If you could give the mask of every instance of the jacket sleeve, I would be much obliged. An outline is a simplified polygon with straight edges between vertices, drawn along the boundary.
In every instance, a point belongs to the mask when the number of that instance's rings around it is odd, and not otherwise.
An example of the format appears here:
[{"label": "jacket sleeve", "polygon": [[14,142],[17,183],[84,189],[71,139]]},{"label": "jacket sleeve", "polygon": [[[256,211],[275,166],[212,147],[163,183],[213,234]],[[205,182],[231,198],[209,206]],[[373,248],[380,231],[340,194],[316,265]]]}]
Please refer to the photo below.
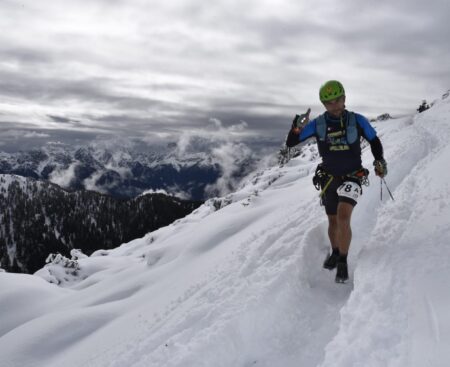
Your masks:
[{"label": "jacket sleeve", "polygon": [[300,143],[299,136],[299,134],[295,134],[294,135],[293,130],[292,127],[288,134],[286,141],[286,146],[290,148]]},{"label": "jacket sleeve", "polygon": [[375,159],[376,160],[380,160],[384,159],[383,148],[383,147],[379,138],[377,136],[371,141],[369,141],[372,153]]},{"label": "jacket sleeve", "polygon": [[377,136],[375,129],[372,126],[369,122],[367,118],[362,115],[358,114],[355,113],[357,123],[361,129],[363,137],[369,142]]},{"label": "jacket sleeve", "polygon": [[292,128],[289,132],[287,137],[286,144],[288,147],[292,147],[309,138],[313,136],[315,136],[316,128],[316,121],[317,120],[313,119],[306,124],[300,132],[300,134],[294,134],[292,130]]},{"label": "jacket sleeve", "polygon": [[377,135],[375,130],[370,123],[367,118],[359,114],[355,114],[357,122],[361,129],[362,135],[369,143],[371,148],[372,153],[375,159],[378,160],[384,159],[383,156],[383,147],[380,140]]}]

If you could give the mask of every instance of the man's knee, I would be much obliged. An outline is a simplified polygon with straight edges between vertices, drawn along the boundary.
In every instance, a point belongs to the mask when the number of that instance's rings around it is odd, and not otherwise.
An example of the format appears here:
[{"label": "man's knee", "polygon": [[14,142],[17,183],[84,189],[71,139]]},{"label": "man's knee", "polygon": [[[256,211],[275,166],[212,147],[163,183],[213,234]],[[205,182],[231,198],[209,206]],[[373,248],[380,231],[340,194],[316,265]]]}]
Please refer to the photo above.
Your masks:
[{"label": "man's knee", "polygon": [[328,215],[329,228],[330,227],[336,227],[338,222],[337,217],[337,215]]},{"label": "man's knee", "polygon": [[344,202],[340,202],[338,206],[337,213],[337,222],[341,223],[346,222],[350,223],[352,213],[353,209],[354,206],[348,203]]}]

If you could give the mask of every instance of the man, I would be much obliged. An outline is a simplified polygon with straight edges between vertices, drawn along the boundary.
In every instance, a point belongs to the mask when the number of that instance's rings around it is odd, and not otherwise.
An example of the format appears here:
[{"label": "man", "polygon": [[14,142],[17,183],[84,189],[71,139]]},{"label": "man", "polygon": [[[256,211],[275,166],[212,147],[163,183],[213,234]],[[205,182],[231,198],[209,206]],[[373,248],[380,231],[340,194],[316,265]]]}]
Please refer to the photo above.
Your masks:
[{"label": "man", "polygon": [[383,178],[387,173],[387,166],[383,156],[383,147],[374,129],[364,116],[346,110],[345,105],[346,97],[344,87],[339,81],[331,80],[323,84],[319,92],[320,101],[324,104],[326,112],[315,119],[309,121],[309,113],[295,118],[287,139],[286,146],[291,147],[311,137],[316,138],[322,162],[316,170],[315,183],[318,182],[322,190],[321,197],[328,219],[328,234],[331,245],[331,252],[324,262],[323,267],[330,270],[337,268],[335,282],[345,283],[348,279],[347,257],[350,245],[352,234],[350,223],[353,209],[362,193],[361,184],[367,184],[368,171],[362,167],[361,154],[361,136],[369,142],[374,159],[375,174]]}]

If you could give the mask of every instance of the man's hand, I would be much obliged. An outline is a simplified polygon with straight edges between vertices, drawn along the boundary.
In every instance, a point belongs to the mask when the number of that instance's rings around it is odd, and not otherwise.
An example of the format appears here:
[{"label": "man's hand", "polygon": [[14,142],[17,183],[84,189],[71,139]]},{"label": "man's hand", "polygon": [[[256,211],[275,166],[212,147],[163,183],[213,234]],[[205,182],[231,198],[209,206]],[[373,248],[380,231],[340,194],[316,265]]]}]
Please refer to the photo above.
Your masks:
[{"label": "man's hand", "polygon": [[292,133],[296,135],[300,134],[301,130],[300,126],[299,121],[300,116],[296,114],[293,120],[291,129]]},{"label": "man's hand", "polygon": [[295,115],[292,125],[292,132],[296,135],[300,134],[300,133],[302,129],[309,121],[309,115],[311,110],[309,107],[307,111],[305,114],[299,115]]},{"label": "man's hand", "polygon": [[383,159],[379,160],[375,160],[373,163],[375,172],[375,174],[381,178],[385,177],[386,176],[388,172],[387,168],[387,164],[385,160]]},{"label": "man's hand", "polygon": [[292,131],[293,134],[298,135],[300,134],[301,130],[299,127],[295,127],[293,126],[291,131]]}]

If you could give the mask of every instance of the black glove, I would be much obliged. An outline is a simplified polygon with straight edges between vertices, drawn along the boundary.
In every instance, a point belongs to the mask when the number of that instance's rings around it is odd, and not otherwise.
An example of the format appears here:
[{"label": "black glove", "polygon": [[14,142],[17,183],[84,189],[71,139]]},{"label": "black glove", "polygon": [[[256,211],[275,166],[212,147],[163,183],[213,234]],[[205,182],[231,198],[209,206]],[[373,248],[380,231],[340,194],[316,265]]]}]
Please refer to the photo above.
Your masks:
[{"label": "black glove", "polygon": [[375,174],[381,178],[385,177],[386,176],[388,172],[387,168],[387,164],[385,160],[383,159],[379,159],[381,160],[376,160],[373,162],[375,173]]},{"label": "black glove", "polygon": [[302,128],[308,123],[309,119],[309,115],[312,109],[308,108],[307,112],[303,114],[299,115],[295,115],[294,120],[293,118],[292,129],[297,128],[301,129]]}]

